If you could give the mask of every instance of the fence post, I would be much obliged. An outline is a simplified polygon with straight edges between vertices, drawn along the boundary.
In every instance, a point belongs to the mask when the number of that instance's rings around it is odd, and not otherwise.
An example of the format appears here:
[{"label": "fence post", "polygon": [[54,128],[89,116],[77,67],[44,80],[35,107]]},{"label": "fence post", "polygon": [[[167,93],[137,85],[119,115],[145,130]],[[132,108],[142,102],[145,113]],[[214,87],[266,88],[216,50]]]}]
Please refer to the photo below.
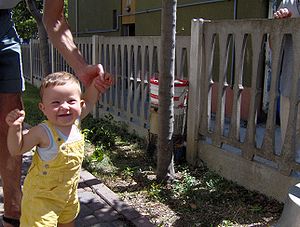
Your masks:
[{"label": "fence post", "polygon": [[197,156],[198,148],[198,135],[200,120],[200,105],[201,73],[203,65],[203,56],[204,58],[203,49],[203,31],[204,19],[193,19],[191,26],[191,42],[190,57],[189,94],[188,106],[187,123],[187,149],[186,158],[189,164],[195,164]]},{"label": "fence post", "polygon": [[52,43],[50,43],[51,53],[51,71],[52,73],[55,72],[55,62],[54,59],[55,61],[54,57],[55,51],[54,47]]},{"label": "fence post", "polygon": [[29,56],[30,54],[29,58],[30,70],[29,68],[30,72],[30,76],[29,74],[30,78],[30,82],[33,86],[34,85],[33,74],[33,61],[32,46],[32,39],[30,39],[29,44]]},{"label": "fence post", "polygon": [[[92,64],[98,64],[99,62],[99,36],[97,35],[93,35],[92,38]],[[93,114],[93,118],[95,118],[99,117],[98,110],[98,105],[94,105],[92,113]]]}]

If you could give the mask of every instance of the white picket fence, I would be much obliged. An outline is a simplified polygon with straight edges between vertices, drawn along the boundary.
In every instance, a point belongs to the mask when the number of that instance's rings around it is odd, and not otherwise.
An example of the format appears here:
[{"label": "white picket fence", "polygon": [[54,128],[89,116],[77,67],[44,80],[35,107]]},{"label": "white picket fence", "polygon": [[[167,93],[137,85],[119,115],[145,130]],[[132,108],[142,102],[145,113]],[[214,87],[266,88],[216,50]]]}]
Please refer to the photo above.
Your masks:
[{"label": "white picket fence", "polygon": [[[127,123],[131,129],[143,136],[147,136],[149,127],[149,113],[150,109],[149,96],[149,82],[151,77],[159,74],[160,37],[113,37],[93,36],[91,37],[81,37],[76,39],[77,45],[87,62],[91,64],[101,63],[107,71],[114,75],[114,85],[104,94],[103,94],[94,111],[94,117],[99,117],[109,113],[113,115],[114,119]],[[29,45],[22,45],[24,75],[27,81],[39,87],[42,78],[43,78],[40,59],[38,40],[31,40]],[[190,37],[178,37],[176,51],[176,77],[180,79],[188,77],[190,42]],[[59,71],[65,71],[72,72],[72,70],[66,63],[62,57],[52,45],[49,46],[52,72]]]}]

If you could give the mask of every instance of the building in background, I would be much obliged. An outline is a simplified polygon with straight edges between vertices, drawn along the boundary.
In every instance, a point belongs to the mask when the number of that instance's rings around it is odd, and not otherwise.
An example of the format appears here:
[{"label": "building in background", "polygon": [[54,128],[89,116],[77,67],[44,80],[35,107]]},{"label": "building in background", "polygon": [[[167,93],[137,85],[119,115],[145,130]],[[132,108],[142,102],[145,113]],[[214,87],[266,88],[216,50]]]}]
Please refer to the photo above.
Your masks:
[{"label": "building in background", "polygon": [[[160,35],[161,5],[161,0],[73,0],[69,0],[69,22],[73,31],[79,36],[85,36],[95,34],[109,36],[153,36]],[[214,20],[229,19],[264,18],[268,18],[269,1],[265,0],[178,0],[177,5],[177,35],[190,35],[191,21],[194,18],[201,18]]]},{"label": "building in background", "polygon": [[[73,31],[79,36],[89,36],[93,35],[110,36],[160,36],[161,12],[161,0],[69,0],[69,22]],[[209,20],[251,19],[258,18],[270,18],[280,1],[272,0],[178,0],[177,5],[177,36],[191,36],[191,20],[194,18],[203,18]],[[247,119],[249,105],[251,81],[251,51],[246,51],[246,63],[244,67],[245,75],[243,78],[243,84],[244,88],[242,100],[242,118]],[[260,118],[264,112],[267,112],[269,99],[270,63],[270,59],[266,58],[265,65],[265,77],[261,83],[263,87],[263,94],[260,99],[261,110],[258,114]],[[232,67],[228,71],[228,82],[229,82],[226,112],[228,117],[231,113],[234,79],[234,70],[233,66],[234,58],[232,55]],[[212,111],[216,111],[216,95],[212,96],[213,101]],[[214,75],[218,75],[218,67],[213,67]],[[212,88],[217,90],[217,83],[215,83]],[[217,82],[218,78],[213,77],[214,81]]]}]

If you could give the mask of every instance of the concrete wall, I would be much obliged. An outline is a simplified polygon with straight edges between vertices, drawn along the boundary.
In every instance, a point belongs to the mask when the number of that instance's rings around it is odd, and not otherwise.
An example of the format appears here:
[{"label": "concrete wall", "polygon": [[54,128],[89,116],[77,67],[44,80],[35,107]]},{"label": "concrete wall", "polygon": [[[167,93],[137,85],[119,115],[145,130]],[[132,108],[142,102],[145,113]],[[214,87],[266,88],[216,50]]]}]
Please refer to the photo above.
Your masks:
[{"label": "concrete wall", "polygon": [[[287,131],[282,142],[280,128],[276,123],[276,118],[278,94],[278,83],[282,68],[281,63],[284,51],[283,41],[285,34],[290,34],[293,40],[294,62],[300,58],[300,42],[299,37],[300,25],[298,17],[284,20],[266,20],[268,19],[207,21],[194,19],[192,24],[189,84],[189,97],[187,123],[187,159],[190,164],[197,164],[200,160],[204,161],[209,168],[214,170],[223,176],[249,189],[261,192],[280,201],[284,201],[290,186],[295,184],[299,179],[294,172],[300,172],[300,163],[295,158],[298,152],[295,148],[296,132],[296,113],[298,108],[297,91],[300,89],[297,82],[300,65],[291,63],[293,74],[290,102],[293,103],[290,109]],[[259,104],[262,94],[262,86],[261,81],[264,76],[266,33],[272,45],[270,90],[266,124],[263,125],[257,122],[257,114],[260,108]],[[230,62],[230,47],[231,39],[235,49],[234,74],[234,82],[232,87],[227,83],[226,72]],[[244,76],[248,73],[242,68],[248,60],[245,54],[248,42],[252,55],[250,60],[252,67],[250,76],[252,85],[246,90]],[[242,110],[245,103],[249,109],[246,117],[247,123],[243,124],[241,120],[243,116]],[[214,71],[212,67],[218,57],[219,71]],[[230,116],[226,116],[228,104],[232,107]],[[248,102],[243,101],[243,94],[247,91]],[[214,51],[217,46],[219,51]]]},{"label": "concrete wall", "polygon": [[285,201],[287,194],[289,188],[299,182],[298,179],[282,175],[282,174],[273,168],[260,163],[244,159],[243,157],[237,155],[223,150],[214,146],[206,144],[201,145],[203,146],[199,146],[199,156],[206,164],[210,170],[213,170],[225,178],[234,182],[238,182],[238,184],[252,191],[257,191],[277,200],[281,202]]}]

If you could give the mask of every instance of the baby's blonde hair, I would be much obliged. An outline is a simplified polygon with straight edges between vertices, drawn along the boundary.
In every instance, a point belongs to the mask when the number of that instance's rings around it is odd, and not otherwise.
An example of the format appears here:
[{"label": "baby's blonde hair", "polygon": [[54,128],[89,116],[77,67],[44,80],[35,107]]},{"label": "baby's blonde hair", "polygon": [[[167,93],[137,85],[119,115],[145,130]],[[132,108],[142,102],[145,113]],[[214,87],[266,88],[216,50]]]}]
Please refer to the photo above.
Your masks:
[{"label": "baby's blonde hair", "polygon": [[72,74],[64,71],[60,71],[62,72],[58,72],[52,73],[45,77],[42,81],[42,83],[40,87],[40,96],[41,100],[42,100],[44,93],[45,88],[57,86],[64,85],[67,83],[74,83],[77,85],[78,85],[79,92],[81,93],[81,89],[79,80]]}]

